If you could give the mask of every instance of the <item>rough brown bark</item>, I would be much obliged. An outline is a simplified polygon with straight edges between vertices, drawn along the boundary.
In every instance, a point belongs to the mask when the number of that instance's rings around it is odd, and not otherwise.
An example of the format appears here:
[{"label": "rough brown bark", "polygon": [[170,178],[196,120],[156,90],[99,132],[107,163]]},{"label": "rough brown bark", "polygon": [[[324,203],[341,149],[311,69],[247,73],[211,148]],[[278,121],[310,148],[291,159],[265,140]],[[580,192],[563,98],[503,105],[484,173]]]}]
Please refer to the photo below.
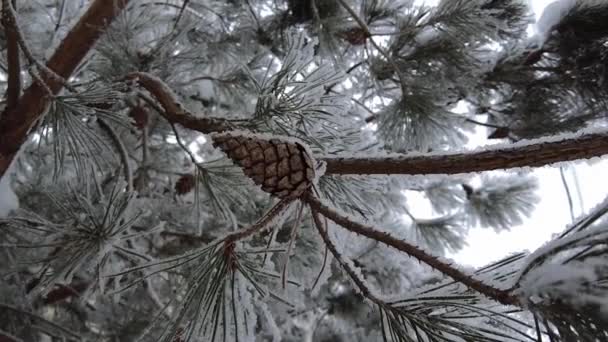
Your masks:
[{"label": "rough brown bark", "polygon": [[[46,65],[58,75],[67,80],[87,55],[103,32],[103,27],[109,24],[120,11],[128,4],[129,0],[95,0],[67,35],[58,47]],[[50,101],[45,89],[37,83],[33,83],[25,91],[14,108],[5,112],[0,120],[0,177],[5,173],[21,146],[25,141],[31,128],[45,111]],[[58,80],[44,75],[43,79],[53,93],[57,95],[64,85]]]},{"label": "rough brown bark", "polygon": [[163,82],[152,75],[142,72],[134,72],[127,75],[125,79],[135,82],[151,94],[160,105],[164,111],[160,113],[168,121],[173,124],[179,124],[184,127],[205,134],[222,132],[231,129],[230,123],[224,120],[215,118],[200,118],[194,116],[183,108],[171,90]]},{"label": "rough brown bark", "polygon": [[368,158],[327,158],[323,159],[326,163],[326,174],[407,174],[411,175],[420,174],[455,174],[525,167],[537,167],[562,162],[598,157],[608,154],[608,131],[599,133],[591,133],[558,141],[546,142],[540,141],[536,143],[495,148],[477,152],[452,153],[429,155]]}]

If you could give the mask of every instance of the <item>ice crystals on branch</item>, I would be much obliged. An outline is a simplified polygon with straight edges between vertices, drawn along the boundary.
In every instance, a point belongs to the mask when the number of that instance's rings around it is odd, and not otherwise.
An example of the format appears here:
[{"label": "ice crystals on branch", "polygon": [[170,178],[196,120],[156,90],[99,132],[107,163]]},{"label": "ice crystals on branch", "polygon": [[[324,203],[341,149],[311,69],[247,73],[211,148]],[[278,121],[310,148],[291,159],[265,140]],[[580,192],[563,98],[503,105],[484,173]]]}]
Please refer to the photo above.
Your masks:
[{"label": "ice crystals on branch", "polygon": [[537,35],[536,37],[538,45],[542,46],[552,31],[560,22],[577,4],[577,0],[555,0],[546,7],[542,13],[536,24]]}]

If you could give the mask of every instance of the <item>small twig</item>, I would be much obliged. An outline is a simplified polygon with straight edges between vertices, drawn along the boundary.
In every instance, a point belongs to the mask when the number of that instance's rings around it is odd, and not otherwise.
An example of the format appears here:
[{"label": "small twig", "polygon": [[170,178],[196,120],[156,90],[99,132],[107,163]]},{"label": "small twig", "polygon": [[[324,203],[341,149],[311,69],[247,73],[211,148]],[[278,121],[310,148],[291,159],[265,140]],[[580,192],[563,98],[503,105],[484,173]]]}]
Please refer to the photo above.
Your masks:
[{"label": "small twig", "polygon": [[320,216],[320,211],[318,211],[314,208],[312,208],[312,212],[313,222],[323,241],[326,247],[346,272],[357,287],[363,296],[375,302],[383,302],[374,296],[363,280],[358,275],[353,269],[351,264],[345,261],[329,237],[327,230]]},{"label": "small twig", "polygon": [[488,123],[484,123],[470,118],[465,118],[465,121],[471,123],[482,126],[492,128],[498,129],[505,128],[504,126],[496,125]]},{"label": "small twig", "polygon": [[327,246],[325,246],[324,251],[323,260],[321,268],[311,288],[311,291],[313,291],[316,287],[321,278],[322,275],[326,268],[328,259],[328,254],[329,250]]},{"label": "small twig", "polygon": [[127,189],[130,193],[133,189],[133,178],[131,169],[129,163],[129,156],[126,148],[120,137],[112,127],[103,119],[98,117],[97,122],[102,129],[103,129],[113,142],[119,152],[122,164],[123,164],[124,176],[127,183]]},{"label": "small twig", "polygon": [[287,250],[285,254],[285,260],[283,265],[282,274],[282,284],[284,290],[287,284],[287,275],[290,256],[294,244],[297,237],[298,232],[303,213],[304,205],[303,203],[300,203],[300,207],[299,207],[294,225],[292,228],[291,234]]},{"label": "small twig", "polygon": [[561,166],[559,168],[561,180],[565,190],[569,207],[570,214],[571,218],[571,221],[574,222],[575,218],[575,217],[572,198],[569,186],[565,177],[565,173],[564,168],[565,167]]},{"label": "small twig", "polygon": [[[354,64],[345,71],[345,74],[349,74],[360,66],[364,64],[365,62],[365,60]],[[337,82],[330,85],[326,88],[325,93],[326,95],[330,93],[336,85],[337,85],[341,82]]]},{"label": "small twig", "polygon": [[378,51],[381,55],[385,57],[387,61],[396,72],[400,82],[402,89],[405,85],[405,83],[401,71],[399,67],[391,56],[381,47],[376,43],[372,37],[371,31],[367,25],[351,7],[343,0],[338,0],[338,1],[352,17],[357,23],[363,31],[371,43]]},{"label": "small twig", "polygon": [[181,147],[188,156],[194,165],[198,165],[196,158],[194,155],[181,140],[181,138],[177,129],[174,124],[171,123],[170,125],[176,137],[177,144]]},{"label": "small twig", "polygon": [[286,198],[281,200],[276,204],[263,216],[255,223],[246,229],[237,231],[225,237],[224,241],[226,245],[231,245],[238,241],[248,237],[268,227],[274,219],[286,209],[294,200],[290,198]]},{"label": "small twig", "polygon": [[62,0],[60,6],[59,5],[58,16],[57,21],[54,30],[54,34],[56,34],[59,30],[62,24],[63,18],[65,14],[66,8],[66,0]]},{"label": "small twig", "polygon": [[180,9],[174,25],[174,29],[177,29],[177,25],[178,26],[185,11],[189,4],[190,0],[184,0],[182,5]]},{"label": "small twig", "polygon": [[344,228],[352,232],[383,243],[419,260],[434,269],[462,284],[504,305],[519,305],[518,299],[507,291],[499,289],[478,280],[460,270],[404,240],[400,240],[385,232],[380,231],[370,226],[355,221],[340,213],[326,205],[317,198],[311,193],[307,193],[304,198],[314,211],[318,212]]}]

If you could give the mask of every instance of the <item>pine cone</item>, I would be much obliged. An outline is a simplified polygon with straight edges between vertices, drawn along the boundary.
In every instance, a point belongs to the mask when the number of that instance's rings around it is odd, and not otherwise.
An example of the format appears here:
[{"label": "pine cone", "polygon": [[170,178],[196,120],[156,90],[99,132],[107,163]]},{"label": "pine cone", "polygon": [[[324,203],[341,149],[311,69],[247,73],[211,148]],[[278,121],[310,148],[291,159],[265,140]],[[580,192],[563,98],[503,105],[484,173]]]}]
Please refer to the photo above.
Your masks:
[{"label": "pine cone", "polygon": [[252,135],[246,135],[232,132],[213,135],[213,145],[220,148],[224,152],[238,165],[242,167],[245,174],[253,180],[255,184],[262,186],[262,190],[280,198],[296,198],[300,196],[310,187],[315,176],[313,160],[303,145],[298,143],[274,138],[268,139]]},{"label": "pine cone", "polygon": [[191,174],[183,174],[177,181],[175,185],[175,190],[178,195],[183,195],[189,193],[194,188],[195,184],[195,177]]}]

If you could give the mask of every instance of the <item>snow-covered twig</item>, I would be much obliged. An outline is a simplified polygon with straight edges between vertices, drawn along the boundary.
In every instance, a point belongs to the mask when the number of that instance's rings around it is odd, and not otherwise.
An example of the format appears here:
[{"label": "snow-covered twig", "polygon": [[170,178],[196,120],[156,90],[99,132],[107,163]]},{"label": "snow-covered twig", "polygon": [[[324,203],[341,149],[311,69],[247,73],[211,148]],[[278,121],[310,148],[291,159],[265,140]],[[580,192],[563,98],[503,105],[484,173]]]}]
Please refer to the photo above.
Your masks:
[{"label": "snow-covered twig", "polygon": [[321,218],[320,213],[313,208],[312,215],[314,224],[327,248],[340,265],[346,272],[357,287],[363,296],[375,302],[382,302],[377,298],[375,297],[358,272],[356,272],[351,262],[347,262],[338,251],[335,245],[331,240],[328,234],[327,229]]},{"label": "snow-covered twig", "polygon": [[419,247],[415,246],[404,240],[401,240],[389,234],[362,223],[356,221],[328,206],[320,200],[310,193],[308,193],[304,200],[310,205],[313,210],[318,212],[348,230],[355,233],[383,243],[409,255],[428,265],[430,267],[480,293],[504,305],[518,305],[518,299],[507,291],[496,288],[480,281],[436,256],[430,254]]}]

